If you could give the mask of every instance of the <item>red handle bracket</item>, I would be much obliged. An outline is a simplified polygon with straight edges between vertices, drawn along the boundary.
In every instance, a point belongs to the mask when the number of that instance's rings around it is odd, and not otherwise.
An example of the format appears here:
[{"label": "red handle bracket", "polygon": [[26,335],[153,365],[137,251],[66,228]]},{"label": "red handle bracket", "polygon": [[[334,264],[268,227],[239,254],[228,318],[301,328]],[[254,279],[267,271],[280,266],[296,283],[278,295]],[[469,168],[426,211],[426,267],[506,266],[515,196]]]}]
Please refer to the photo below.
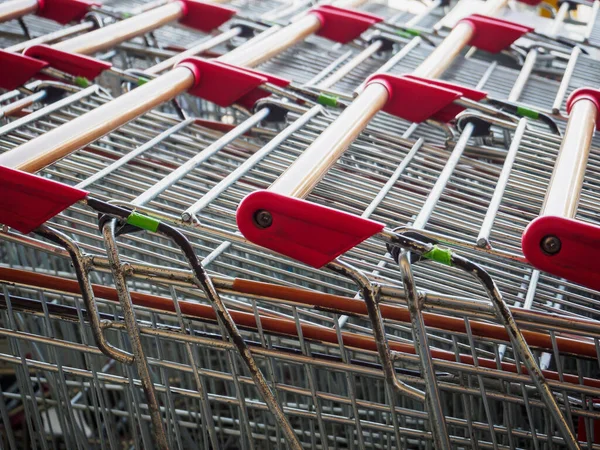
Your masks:
[{"label": "red handle bracket", "polygon": [[383,18],[375,15],[369,14],[354,10],[337,7],[329,5],[323,5],[311,10],[310,13],[316,15],[321,23],[321,27],[317,33],[318,35],[339,43],[347,43],[357,38],[364,32],[373,25],[383,21]]},{"label": "red handle bracket", "polygon": [[507,48],[514,42],[522,36],[534,30],[534,28],[522,25],[509,21],[478,14],[473,14],[466,18],[462,19],[459,23],[464,22],[469,23],[474,30],[474,34],[469,44],[470,45],[485,51],[492,53],[498,53]]},{"label": "red handle bracket", "polygon": [[[487,92],[482,91],[435,79],[423,78],[408,74],[409,75],[403,75],[407,78],[420,81],[431,85],[448,89],[460,92],[462,97],[476,101],[480,101],[487,97]],[[451,103],[440,110],[431,117],[434,119],[444,123],[449,122],[455,118],[455,116],[466,109],[462,106]]]},{"label": "red handle bracket", "polygon": [[[600,90],[589,88],[579,88],[572,92],[568,99],[566,103],[567,112],[570,113],[573,106],[577,101],[585,99],[590,101],[594,103],[597,109],[600,113]],[[600,114],[597,114],[596,128],[600,130]]]},{"label": "red handle bracket", "polygon": [[30,232],[73,204],[87,196],[87,192],[64,184],[35,175],[5,167],[0,166],[0,223],[7,225],[25,234]]},{"label": "red handle bracket", "polygon": [[[321,267],[385,228],[383,224],[306,201],[262,190],[252,193],[245,197],[238,207],[236,217],[238,228],[247,239],[256,244],[302,262],[316,268]],[[258,227],[254,216],[260,211],[267,211],[271,216],[271,225],[266,228]]]},{"label": "red handle bracket", "polygon": [[220,26],[229,20],[237,13],[236,9],[216,4],[203,2],[198,0],[180,0],[184,7],[184,12],[183,17],[178,21],[183,25],[205,32],[209,32]]},{"label": "red handle bracket", "polygon": [[[522,236],[522,251],[529,263],[540,270],[556,275],[596,290],[600,290],[600,260],[597,256],[600,245],[600,226],[587,223],[572,219],[554,216],[543,216],[535,219],[527,227]],[[549,236],[554,236],[560,240],[560,249],[555,255],[549,255],[542,250],[542,241]]]},{"label": "red handle bracket", "polygon": [[451,83],[423,78],[411,75],[396,76],[388,74],[375,74],[367,79],[367,85],[374,83],[379,83],[384,85],[388,91],[390,97],[382,110],[398,117],[414,122],[419,123],[429,119],[433,119],[445,122],[450,121],[465,108],[452,103],[462,97],[478,101],[486,97],[487,93],[477,90],[455,85]]},{"label": "red handle bracket", "polygon": [[100,2],[88,0],[38,0],[38,8],[36,12],[37,15],[54,21],[63,25],[76,21],[81,21],[93,6],[101,6]]},{"label": "red handle bracket", "polygon": [[52,67],[56,69],[69,74],[86,78],[91,80],[99,76],[102,72],[111,68],[111,64],[88,56],[71,53],[59,50],[46,45],[34,45],[25,50],[23,54],[46,62]]},{"label": "red handle bracket", "polygon": [[[243,106],[248,109],[251,109],[258,100],[270,96],[270,92],[264,90],[259,87],[259,88],[254,89],[237,100],[236,103]],[[283,88],[288,86],[291,82],[291,80],[265,73],[254,69],[244,68],[245,71],[267,79],[267,83]],[[238,68],[238,66],[234,66],[230,64],[221,62],[223,65]]]},{"label": "red handle bracket", "polygon": [[261,85],[268,82],[274,82],[279,85],[288,85],[289,81],[253,70],[239,67],[214,60],[208,60],[192,57],[181,61],[177,66],[185,66],[193,72],[195,79],[195,84],[189,91],[189,93],[209,101],[223,107],[227,107],[237,102],[245,102],[247,106],[253,100],[270,94],[259,89]]},{"label": "red handle bracket", "polygon": [[19,54],[0,50],[0,67],[4,68],[0,72],[0,88],[8,90],[12,90],[24,85],[29,80],[40,72],[44,68],[48,66],[47,62]]}]

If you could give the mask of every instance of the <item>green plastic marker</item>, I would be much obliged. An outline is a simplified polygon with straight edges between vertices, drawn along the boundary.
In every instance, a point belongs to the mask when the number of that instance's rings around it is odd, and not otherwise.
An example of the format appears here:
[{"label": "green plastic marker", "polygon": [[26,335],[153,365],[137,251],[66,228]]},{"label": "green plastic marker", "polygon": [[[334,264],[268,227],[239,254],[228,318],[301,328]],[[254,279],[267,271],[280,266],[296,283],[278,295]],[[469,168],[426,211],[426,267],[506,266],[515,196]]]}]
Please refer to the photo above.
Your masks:
[{"label": "green plastic marker", "polygon": [[156,232],[160,223],[160,221],[151,217],[136,212],[132,212],[127,219],[127,223],[136,227],[153,232]]},{"label": "green plastic marker", "polygon": [[517,114],[518,114],[523,117],[527,117],[533,119],[537,119],[539,118],[539,114],[538,112],[524,107],[518,106],[517,109]]},{"label": "green plastic marker", "polygon": [[75,84],[80,87],[85,88],[89,87],[91,84],[89,80],[84,77],[78,76],[76,76],[74,82]]},{"label": "green plastic marker", "polygon": [[334,107],[338,105],[338,97],[336,96],[323,93],[320,93],[317,99],[317,102],[322,105],[326,106],[330,106]]},{"label": "green plastic marker", "polygon": [[449,249],[445,249],[441,248],[436,245],[429,252],[422,254],[423,257],[448,266],[452,265],[451,261],[452,251]]}]

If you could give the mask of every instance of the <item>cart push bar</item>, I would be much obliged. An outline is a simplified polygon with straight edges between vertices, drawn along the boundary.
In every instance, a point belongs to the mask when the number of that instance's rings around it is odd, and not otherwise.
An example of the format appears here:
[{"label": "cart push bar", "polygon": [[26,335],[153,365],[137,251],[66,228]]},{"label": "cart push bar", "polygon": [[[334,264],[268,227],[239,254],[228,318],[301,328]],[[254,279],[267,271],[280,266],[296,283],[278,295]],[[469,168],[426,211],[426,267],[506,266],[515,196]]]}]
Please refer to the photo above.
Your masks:
[{"label": "cart push bar", "polygon": [[566,103],[569,117],[565,134],[560,147],[554,169],[541,212],[527,227],[522,236],[522,250],[525,257],[532,265],[541,270],[581,284],[596,290],[600,290],[600,264],[594,254],[600,245],[600,226],[575,219],[583,186],[587,162],[595,130],[600,124],[600,90],[582,88],[573,92]]},{"label": "cart push bar", "polygon": [[[230,19],[238,11],[234,9],[196,0],[184,0],[167,4],[136,16],[50,46],[42,44],[29,47],[21,54],[0,50],[0,64],[12,66],[13,70],[0,73],[0,87],[9,90],[18,88],[31,78],[44,71],[43,75],[48,75],[48,67],[75,77],[74,83],[85,86],[87,81],[95,78],[105,71],[110,70],[117,71],[119,76],[125,75],[114,69],[110,63],[86,56],[115,46],[120,43],[160,27],[175,20],[183,24],[204,32],[212,31]],[[52,71],[51,75],[61,78],[59,73]]]},{"label": "cart push bar", "polygon": [[65,25],[71,22],[81,20],[94,7],[101,6],[101,3],[88,0],[12,0],[0,4],[0,23],[19,18],[28,14],[35,14],[41,17],[47,18],[60,24]]},{"label": "cart push bar", "polygon": [[[178,64],[174,69],[60,127],[46,133],[13,150],[0,155],[0,165],[30,172],[36,172],[51,163],[92,142],[105,134],[184,92],[189,91],[193,94],[203,91],[203,80],[196,78],[203,72],[197,66],[207,67],[206,62],[192,58]],[[277,86],[286,86],[289,82],[281,78],[246,70],[241,67],[252,67],[278,54],[311,34],[318,32],[324,37],[339,40],[345,40],[357,37],[372,24],[378,22],[379,18],[354,11],[330,6],[326,8],[316,8],[300,19],[270,35],[257,41],[251,41],[216,59],[212,67],[218,66],[222,71],[246,73],[245,79],[258,77]],[[235,101],[254,90],[255,85],[247,92],[242,92],[248,87],[245,83],[228,92],[232,86],[221,83],[222,88],[211,93],[210,99],[222,106],[230,105],[224,98]],[[349,37],[347,25],[340,29],[338,19],[346,25],[352,18],[357,24],[354,28],[354,35]],[[34,61],[38,67],[46,62],[30,58],[28,62]],[[362,0],[354,0],[353,4],[360,4]],[[31,73],[36,73],[40,69],[34,68]]]}]

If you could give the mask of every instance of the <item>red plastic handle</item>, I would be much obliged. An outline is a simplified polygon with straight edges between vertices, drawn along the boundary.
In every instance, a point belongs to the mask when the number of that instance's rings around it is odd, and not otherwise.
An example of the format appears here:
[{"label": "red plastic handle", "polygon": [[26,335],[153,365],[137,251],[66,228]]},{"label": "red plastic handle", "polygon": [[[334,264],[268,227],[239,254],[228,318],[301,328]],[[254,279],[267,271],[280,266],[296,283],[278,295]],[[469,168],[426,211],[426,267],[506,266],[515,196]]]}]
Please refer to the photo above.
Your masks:
[{"label": "red plastic handle", "polygon": [[534,30],[534,28],[508,21],[478,14],[473,14],[459,22],[465,22],[470,24],[474,30],[474,34],[469,44],[472,46],[491,53],[497,53],[507,48],[518,39],[524,35]]},{"label": "red plastic handle", "polygon": [[8,90],[12,90],[24,85],[29,80],[39,73],[42,69],[48,66],[48,63],[25,55],[0,50],[0,66],[3,70],[0,70],[0,88]]},{"label": "red plastic handle", "polygon": [[87,192],[64,184],[24,172],[0,166],[0,223],[7,225],[23,233],[28,233],[73,204],[87,196]]},{"label": "red plastic handle", "polygon": [[101,6],[100,2],[88,0],[38,0],[38,9],[36,13],[37,15],[54,21],[63,25],[76,21],[81,21],[93,6]]},{"label": "red plastic handle", "polygon": [[62,51],[46,45],[34,45],[25,50],[24,54],[31,57],[39,59],[48,63],[51,67],[74,76],[80,76],[91,80],[99,76],[102,72],[111,68],[111,64],[88,56]]},{"label": "red plastic handle", "polygon": [[195,0],[179,0],[184,6],[184,12],[183,17],[178,21],[182,24],[204,32],[209,32],[217,28],[229,20],[237,13],[236,9],[211,3]]},{"label": "red plastic handle", "polygon": [[205,60],[200,58],[192,57],[181,61],[177,66],[185,66],[194,73],[195,83],[189,93],[221,106],[227,107],[237,102],[243,103],[250,108],[250,103],[270,94],[260,89],[261,85],[268,82],[274,82],[278,85],[288,85],[289,81],[253,70],[239,67],[215,60]]},{"label": "red plastic handle", "polygon": [[[553,216],[543,216],[537,218],[530,223],[525,230],[522,237],[522,247],[523,253],[529,263],[540,270],[553,274],[596,290],[600,290],[600,260],[597,255],[600,250],[600,226],[582,222],[577,220]],[[560,242],[560,250],[551,256],[542,250],[542,242],[548,237],[556,237]]]},{"label": "red plastic handle", "polygon": [[[385,228],[383,224],[312,203],[307,201],[289,197],[263,190],[252,193],[245,197],[238,208],[236,218],[239,229],[246,238],[256,244],[302,262],[316,268],[321,267]],[[256,214],[261,211],[270,213],[271,223],[266,229],[258,226],[256,220]]]},{"label": "red plastic handle", "polygon": [[[590,101],[594,103],[598,111],[600,111],[600,90],[596,89],[588,88],[579,88],[572,92],[567,100],[566,105],[567,111],[570,115],[571,110],[573,106],[577,101],[585,99]],[[596,128],[600,130],[600,114],[597,114]]]},{"label": "red plastic handle", "polygon": [[369,14],[354,10],[327,5],[323,5],[311,10],[311,13],[316,15],[321,23],[321,27],[317,33],[318,35],[339,43],[347,43],[357,38],[364,32],[373,25],[383,21],[383,18],[375,15]]},{"label": "red plastic handle", "polygon": [[409,121],[419,123],[429,119],[439,113],[463,95],[460,91],[431,83],[428,80],[405,76],[400,77],[388,74],[374,74],[367,79],[367,85],[374,83],[379,83],[385,86],[389,94],[389,98],[384,107],[383,111]]},{"label": "red plastic handle", "polygon": [[[403,77],[420,81],[431,85],[448,89],[459,92],[461,93],[461,97],[476,101],[480,101],[488,96],[487,92],[474,89],[435,79],[423,78],[408,74]],[[444,123],[449,122],[455,118],[455,116],[466,109],[462,106],[451,103],[432,115],[432,118]]]}]

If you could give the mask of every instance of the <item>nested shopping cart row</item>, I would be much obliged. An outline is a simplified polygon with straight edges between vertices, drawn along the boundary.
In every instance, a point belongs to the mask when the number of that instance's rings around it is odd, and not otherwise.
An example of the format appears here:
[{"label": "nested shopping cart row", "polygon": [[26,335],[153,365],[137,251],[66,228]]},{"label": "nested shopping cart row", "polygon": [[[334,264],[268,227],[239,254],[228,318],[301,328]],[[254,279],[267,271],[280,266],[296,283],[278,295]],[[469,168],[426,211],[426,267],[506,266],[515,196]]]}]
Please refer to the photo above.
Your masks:
[{"label": "nested shopping cart row", "polygon": [[[58,215],[29,238],[7,229],[5,250],[18,270],[4,272],[4,279],[19,286],[14,295],[5,290],[7,336],[13,324],[13,303],[24,311],[42,311],[47,321],[58,318],[44,312],[44,299],[36,302],[40,288],[63,294],[83,289],[87,318],[97,346],[125,367],[135,361],[145,395],[147,415],[99,406],[72,408],[104,416],[135,415],[140,423],[150,420],[159,446],[182,445],[191,426],[182,418],[203,418],[204,442],[223,443],[226,435],[240,436],[242,447],[268,443],[318,447],[412,446],[539,447],[548,443],[576,449],[582,442],[592,449],[595,438],[595,363],[594,292],[563,280],[537,275],[518,252],[519,236],[543,199],[543,189],[531,189],[522,179],[537,176],[540,187],[549,178],[561,143],[560,126],[542,132],[536,120],[518,119],[505,103],[472,104],[451,127],[440,127],[440,110],[432,123],[450,138],[446,148],[439,138],[414,140],[401,128],[411,117],[393,109],[405,122],[377,113],[390,99],[372,100],[363,123],[348,121],[365,95],[406,84],[456,95],[451,87],[408,77],[391,77],[385,72],[372,79],[352,105],[348,95],[342,96],[344,111],[313,104],[310,89],[285,88],[261,103],[241,124],[228,129],[211,122],[153,111],[99,139],[82,140],[37,166],[18,166],[23,144],[42,130],[56,127],[83,112],[109,111],[99,105],[119,105],[107,97],[95,104],[84,97],[96,87],[80,92],[83,107],[68,96],[49,115],[47,108],[8,124],[2,137],[9,166],[40,172],[49,182],[4,168],[5,188],[15,196],[5,204],[17,215],[6,222],[26,233],[77,199],[81,203]],[[204,387],[215,353],[188,369],[179,360],[194,358],[191,345],[212,346],[205,333],[183,338],[167,326],[176,294],[208,303],[186,305],[187,315],[203,321],[219,320],[211,335],[232,337],[223,350],[235,349],[259,392],[244,393],[238,373],[240,362],[232,355],[221,369],[229,385]],[[143,343],[146,335],[185,345],[166,362],[159,343]],[[334,148],[329,161],[310,160],[303,175],[298,169],[302,154],[318,155],[318,144],[326,155]],[[103,297],[121,301],[115,325],[108,322]],[[386,381],[373,389],[358,387],[350,372]],[[52,342],[60,349],[73,345],[30,335],[11,334],[16,342]],[[131,301],[143,316],[152,308],[162,315],[147,326],[134,318]],[[194,374],[190,389],[166,385],[184,382],[181,374],[168,378],[166,368]],[[195,409],[175,407],[187,393],[202,400]],[[29,427],[39,429],[43,416],[31,402]],[[126,330],[134,356],[129,354],[113,329]],[[478,222],[491,213],[494,231],[486,236]],[[163,383],[153,382],[151,366],[164,367]],[[42,207],[27,211],[18,205],[36,197]],[[237,232],[240,224],[248,239],[276,250],[276,254],[251,244]],[[73,262],[79,286],[63,278]],[[593,202],[582,202],[584,218],[593,216]],[[245,47],[243,60],[257,62],[251,47]],[[262,122],[283,114],[285,121],[274,126]],[[115,283],[115,291],[89,285],[94,276],[100,286]],[[367,218],[402,227],[394,232]],[[501,163],[508,147],[516,163]],[[230,404],[229,412],[211,410],[212,405]],[[570,317],[555,317],[557,302]],[[61,309],[60,321],[73,314],[73,309]],[[594,197],[593,177],[584,194]],[[32,275],[32,268],[59,278]],[[200,71],[216,67],[193,61]],[[52,241],[64,250],[49,246],[39,238]],[[494,212],[494,197],[500,196],[500,207]],[[275,232],[269,243],[259,236]],[[69,375],[88,376],[69,367]],[[24,361],[42,369],[42,361]],[[118,98],[142,99],[139,93]],[[526,302],[528,309],[508,308]],[[41,136],[49,142],[58,132]],[[289,366],[298,360],[297,375]],[[31,150],[43,140],[29,141]],[[185,76],[178,68],[170,76]]]}]

